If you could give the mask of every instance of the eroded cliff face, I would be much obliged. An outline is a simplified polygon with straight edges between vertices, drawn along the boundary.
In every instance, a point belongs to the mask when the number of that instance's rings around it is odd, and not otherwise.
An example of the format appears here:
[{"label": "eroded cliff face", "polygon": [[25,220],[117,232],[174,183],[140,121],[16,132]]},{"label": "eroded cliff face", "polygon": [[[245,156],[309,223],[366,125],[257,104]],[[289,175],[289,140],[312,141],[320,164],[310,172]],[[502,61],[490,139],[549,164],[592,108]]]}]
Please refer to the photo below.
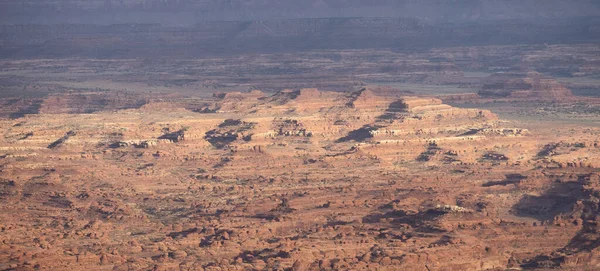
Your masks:
[{"label": "eroded cliff face", "polygon": [[523,266],[532,268],[575,269],[585,269],[581,266],[590,266],[591,270],[600,265],[600,211],[599,196],[600,186],[599,184],[600,176],[596,173],[579,174],[576,188],[580,189],[580,197],[573,206],[571,211],[554,218],[554,223],[561,225],[571,224],[580,226],[580,230],[576,234],[564,247],[550,253],[545,253],[524,262]]},{"label": "eroded cliff face", "polygon": [[145,104],[148,100],[141,96],[125,93],[86,93],[82,92],[76,93],[70,93],[66,93],[52,94],[44,97],[36,98],[27,98],[17,97],[0,99],[1,108],[0,109],[0,118],[10,118],[15,119],[28,114],[74,114],[91,113],[99,111],[109,111],[133,108],[139,108]]},{"label": "eroded cliff face", "polygon": [[44,99],[34,98],[8,98],[6,99],[0,99],[0,118],[17,118],[22,117],[27,114],[38,114],[40,106]]},{"label": "eroded cliff face", "polygon": [[[38,114],[0,122],[3,132],[0,145],[0,269],[128,269],[183,270],[254,269],[465,270],[486,270],[550,266],[577,269],[597,269],[598,212],[596,168],[600,167],[598,128],[529,130],[516,123],[503,121],[488,110],[454,108],[435,98],[377,95],[378,90],[364,89],[354,93],[325,92],[317,89],[284,90],[270,96],[259,92],[219,94],[202,102],[152,101],[140,108],[85,114]],[[186,110],[201,104],[205,110]]]}]

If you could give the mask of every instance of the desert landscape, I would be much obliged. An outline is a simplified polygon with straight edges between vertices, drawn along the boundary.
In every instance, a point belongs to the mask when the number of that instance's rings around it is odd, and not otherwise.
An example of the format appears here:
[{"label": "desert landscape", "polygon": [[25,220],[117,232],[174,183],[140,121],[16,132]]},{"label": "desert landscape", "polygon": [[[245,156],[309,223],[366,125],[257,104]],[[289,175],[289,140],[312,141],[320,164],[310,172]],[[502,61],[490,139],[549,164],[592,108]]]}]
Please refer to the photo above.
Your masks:
[{"label": "desert landscape", "polygon": [[[402,5],[405,13],[420,12],[418,18],[370,17],[366,14],[386,14],[379,4],[368,8],[351,1],[314,1],[314,7],[327,6],[317,13],[281,13],[279,18],[258,1],[229,1],[229,6],[187,1],[93,1],[72,6],[61,0],[25,5],[17,1],[2,1],[0,6],[12,10],[0,27],[0,270],[513,270],[600,270],[600,50],[599,5],[587,0],[560,14],[561,1],[549,1],[530,16],[512,12],[512,6],[480,0],[477,8],[448,17],[420,9],[431,1]],[[155,14],[186,8],[188,19],[205,13],[207,20],[190,26],[168,25],[175,19],[163,14],[154,25],[141,13],[118,25],[132,10]],[[73,23],[58,17],[38,17],[50,11],[71,16]],[[252,21],[238,14],[244,5],[255,11]],[[337,16],[331,10],[352,15],[364,9],[364,17]],[[526,0],[520,8],[534,8],[535,0]]]}]

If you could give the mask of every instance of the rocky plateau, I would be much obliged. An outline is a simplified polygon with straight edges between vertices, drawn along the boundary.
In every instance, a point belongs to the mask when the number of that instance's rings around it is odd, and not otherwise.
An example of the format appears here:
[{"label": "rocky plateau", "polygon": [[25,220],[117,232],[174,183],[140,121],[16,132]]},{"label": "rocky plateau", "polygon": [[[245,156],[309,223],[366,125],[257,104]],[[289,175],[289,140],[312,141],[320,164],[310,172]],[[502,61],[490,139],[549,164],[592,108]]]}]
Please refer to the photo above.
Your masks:
[{"label": "rocky plateau", "polygon": [[[0,168],[0,269],[7,270],[470,270],[542,269],[593,270],[600,268],[600,189],[599,128],[543,127],[517,121],[507,121],[488,110],[452,107],[437,98],[387,94],[379,88],[364,88],[351,93],[322,91],[314,89],[283,90],[269,95],[260,91],[217,93],[212,97],[193,100],[124,98],[116,102],[74,96],[45,98],[36,113],[1,120]],[[534,79],[532,85],[554,83]],[[568,95],[562,87],[552,94]],[[87,102],[99,105],[83,111]],[[509,82],[520,86],[523,81]]]}]

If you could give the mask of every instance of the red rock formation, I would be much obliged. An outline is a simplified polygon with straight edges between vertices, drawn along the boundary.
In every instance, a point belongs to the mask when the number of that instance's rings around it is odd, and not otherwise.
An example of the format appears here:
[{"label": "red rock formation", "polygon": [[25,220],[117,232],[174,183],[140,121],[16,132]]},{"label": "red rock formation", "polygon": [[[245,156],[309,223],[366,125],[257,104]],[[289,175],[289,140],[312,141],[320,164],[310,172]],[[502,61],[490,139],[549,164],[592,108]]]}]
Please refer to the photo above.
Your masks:
[{"label": "red rock formation", "polygon": [[44,101],[40,99],[28,98],[13,98],[11,99],[0,99],[0,118],[16,118],[21,117],[27,114],[36,114],[39,112],[40,104]]},{"label": "red rock formation", "polygon": [[372,109],[389,104],[389,100],[377,95],[369,88],[364,88],[356,92],[349,94],[348,98],[349,100],[347,104],[349,107],[361,110],[368,109]]},{"label": "red rock formation", "polygon": [[488,79],[488,83],[483,86],[479,92],[479,96],[486,97],[513,98],[520,99],[556,100],[573,98],[571,91],[559,83],[554,79],[546,77],[536,72],[530,72],[526,74],[518,73],[497,73],[493,75]]},{"label": "red rock formation", "polygon": [[379,96],[365,89],[352,94],[311,90],[284,91],[265,98],[247,99],[240,93],[193,102],[197,104],[228,105],[229,110],[207,114],[175,109],[189,100],[175,98],[137,109],[56,116],[46,114],[30,115],[21,119],[0,121],[0,200],[0,269],[99,270],[200,270],[288,269],[361,270],[500,270],[533,266],[594,270],[598,265],[598,183],[594,168],[583,165],[599,166],[598,128],[575,129],[557,126],[530,132],[509,126],[490,111],[452,107],[435,98]]}]

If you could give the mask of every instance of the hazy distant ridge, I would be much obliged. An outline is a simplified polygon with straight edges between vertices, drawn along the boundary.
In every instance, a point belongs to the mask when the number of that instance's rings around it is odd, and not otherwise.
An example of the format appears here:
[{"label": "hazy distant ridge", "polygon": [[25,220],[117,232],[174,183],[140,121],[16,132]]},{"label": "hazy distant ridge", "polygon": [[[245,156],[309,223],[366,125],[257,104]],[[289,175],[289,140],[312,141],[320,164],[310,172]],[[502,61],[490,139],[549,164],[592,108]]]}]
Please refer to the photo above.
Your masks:
[{"label": "hazy distant ridge", "polygon": [[463,21],[509,19],[554,18],[563,18],[579,16],[600,16],[600,5],[598,1],[592,0],[455,0],[311,0],[304,1],[290,0],[230,0],[226,1],[160,0],[47,0],[32,1],[11,0],[0,0],[0,24],[57,23],[113,24],[124,23],[157,23],[179,25],[183,24],[188,25],[203,21],[238,20],[258,20],[325,17],[411,17],[429,21]]}]

